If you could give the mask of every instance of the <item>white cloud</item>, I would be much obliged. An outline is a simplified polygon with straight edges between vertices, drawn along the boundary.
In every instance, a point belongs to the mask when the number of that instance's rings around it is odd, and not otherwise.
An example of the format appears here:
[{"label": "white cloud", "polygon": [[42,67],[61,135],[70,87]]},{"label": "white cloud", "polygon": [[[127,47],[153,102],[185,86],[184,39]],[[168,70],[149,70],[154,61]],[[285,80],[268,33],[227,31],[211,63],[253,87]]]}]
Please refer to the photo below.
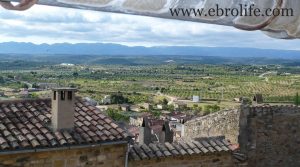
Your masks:
[{"label": "white cloud", "polygon": [[127,15],[108,13],[62,8],[42,6],[36,5],[30,10],[19,12],[9,11],[0,9],[0,42],[15,41],[22,42],[45,43],[58,43],[67,42],[71,43],[86,42],[118,43],[133,46],[141,45],[146,46],[169,45],[203,46],[244,47],[277,48],[288,49],[299,49],[300,40],[281,40],[269,38],[259,31],[251,32],[242,31],[231,27],[203,24],[190,22],[161,19],[147,17]]}]

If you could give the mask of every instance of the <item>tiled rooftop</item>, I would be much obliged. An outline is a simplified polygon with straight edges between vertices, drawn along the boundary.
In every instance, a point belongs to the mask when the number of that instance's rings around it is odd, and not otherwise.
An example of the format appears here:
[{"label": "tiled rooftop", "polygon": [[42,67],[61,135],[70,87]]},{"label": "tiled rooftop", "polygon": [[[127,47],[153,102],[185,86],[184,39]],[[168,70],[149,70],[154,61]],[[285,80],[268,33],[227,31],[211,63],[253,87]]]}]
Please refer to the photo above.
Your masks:
[{"label": "tiled rooftop", "polygon": [[216,139],[211,138],[207,139],[200,139],[196,141],[187,141],[189,142],[184,141],[169,143],[168,142],[164,144],[160,143],[152,143],[148,145],[140,145],[140,146],[136,144],[131,147],[130,152],[130,158],[137,161],[140,160],[145,160],[155,158],[162,158],[172,156],[181,156],[199,154],[208,154],[217,153],[228,152],[232,152],[234,148],[232,148],[230,143],[229,143],[224,139]]},{"label": "tiled rooftop", "polygon": [[127,137],[127,133],[122,129],[110,118],[101,113],[98,109],[90,105],[86,102],[80,99],[76,99],[74,131],[57,131],[53,132],[51,129],[51,100],[27,100],[3,102],[0,101],[0,151],[5,151],[27,149],[29,149],[59,147],[77,145],[95,144],[99,143],[125,140]]}]

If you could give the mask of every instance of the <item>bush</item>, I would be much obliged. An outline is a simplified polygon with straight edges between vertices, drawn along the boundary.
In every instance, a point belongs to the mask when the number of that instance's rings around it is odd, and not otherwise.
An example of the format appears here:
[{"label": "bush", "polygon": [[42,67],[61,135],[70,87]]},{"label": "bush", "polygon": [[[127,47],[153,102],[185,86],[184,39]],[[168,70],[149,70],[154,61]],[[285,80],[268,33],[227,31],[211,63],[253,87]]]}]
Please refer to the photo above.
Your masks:
[{"label": "bush", "polygon": [[220,111],[220,106],[216,105],[206,105],[202,107],[204,108],[203,109],[204,115],[206,115],[210,113],[214,113],[215,112]]},{"label": "bush", "polygon": [[118,110],[113,109],[109,108],[107,111],[107,115],[113,119],[113,120],[118,121],[123,121],[127,122],[129,121],[129,117],[124,115]]}]

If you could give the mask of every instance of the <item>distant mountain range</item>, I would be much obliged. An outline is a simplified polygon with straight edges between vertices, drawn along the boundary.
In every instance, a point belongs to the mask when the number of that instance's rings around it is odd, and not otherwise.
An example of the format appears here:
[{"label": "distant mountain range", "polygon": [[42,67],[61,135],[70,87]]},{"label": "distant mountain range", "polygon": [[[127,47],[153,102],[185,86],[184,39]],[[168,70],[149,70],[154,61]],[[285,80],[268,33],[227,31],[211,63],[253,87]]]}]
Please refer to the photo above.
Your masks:
[{"label": "distant mountain range", "polygon": [[117,44],[91,43],[81,43],[75,44],[63,43],[48,45],[50,44],[42,44],[38,45],[31,43],[5,42],[7,43],[0,43],[0,54],[29,54],[40,55],[38,54],[51,55],[59,54],[68,55],[92,55],[115,56],[151,56],[155,55],[176,56],[202,56],[225,57],[261,57],[293,59],[300,59],[300,51],[290,50],[259,49],[253,48],[245,48],[211,47],[203,47],[177,46],[163,47],[165,46],[157,47],[142,47],[144,46],[133,47]]}]

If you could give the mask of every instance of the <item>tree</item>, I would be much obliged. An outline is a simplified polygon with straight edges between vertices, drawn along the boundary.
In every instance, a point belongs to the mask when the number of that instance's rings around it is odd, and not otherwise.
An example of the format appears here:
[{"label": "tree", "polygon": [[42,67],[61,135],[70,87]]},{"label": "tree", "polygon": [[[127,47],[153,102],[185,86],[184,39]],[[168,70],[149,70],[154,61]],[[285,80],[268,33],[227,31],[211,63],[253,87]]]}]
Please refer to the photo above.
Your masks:
[{"label": "tree", "polygon": [[32,88],[38,88],[40,87],[36,84],[38,83],[33,83],[32,86]]},{"label": "tree", "polygon": [[129,99],[128,101],[128,98],[124,97],[122,93],[118,93],[116,94],[112,94],[111,97],[111,102],[114,104],[119,104],[128,103]]},{"label": "tree", "polygon": [[168,105],[167,109],[170,111],[174,111],[175,110],[175,106],[172,104],[170,105]]},{"label": "tree", "polygon": [[78,72],[73,72],[72,76],[73,74],[73,77],[77,78],[79,76]]},{"label": "tree", "polygon": [[206,115],[210,113],[216,112],[220,110],[220,106],[216,105],[206,105],[204,106],[203,107],[204,115]]},{"label": "tree", "polygon": [[249,98],[243,97],[242,100],[242,104],[245,105],[251,105],[252,104],[252,100]]},{"label": "tree", "polygon": [[3,83],[5,83],[4,77],[0,76],[0,84]]},{"label": "tree", "polygon": [[32,93],[31,96],[31,98],[38,98],[40,96],[36,93]]},{"label": "tree", "polygon": [[167,105],[168,103],[168,101],[165,97],[162,102],[163,105]]},{"label": "tree", "polygon": [[23,83],[20,85],[20,88],[23,88],[28,89],[29,88],[27,84]]},{"label": "tree", "polygon": [[159,118],[160,117],[162,113],[159,111],[153,111],[152,114],[154,117]]},{"label": "tree", "polygon": [[123,121],[127,122],[129,121],[129,117],[122,114],[120,111],[109,108],[107,111],[107,115],[113,119],[113,120],[118,121]]}]

